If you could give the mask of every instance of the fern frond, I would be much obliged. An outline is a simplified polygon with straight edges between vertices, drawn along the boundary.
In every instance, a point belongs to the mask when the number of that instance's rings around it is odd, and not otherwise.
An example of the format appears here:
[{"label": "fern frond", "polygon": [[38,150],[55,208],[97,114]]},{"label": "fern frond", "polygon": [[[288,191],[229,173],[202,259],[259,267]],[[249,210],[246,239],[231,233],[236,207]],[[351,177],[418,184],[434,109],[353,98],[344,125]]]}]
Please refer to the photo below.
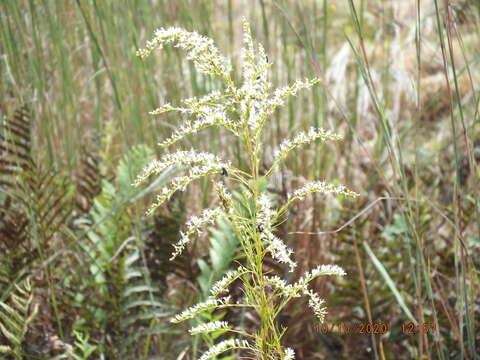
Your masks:
[{"label": "fern frond", "polygon": [[211,237],[210,238],[210,247],[209,251],[210,265],[205,261],[201,259],[197,261],[201,271],[201,275],[197,279],[203,294],[205,298],[209,296],[214,284],[222,278],[228,271],[238,249],[239,245],[234,229],[229,222],[221,218],[220,217],[217,221],[218,226],[210,228]]},{"label": "fern frond", "polygon": [[[35,254],[27,250],[28,248],[27,239],[29,222],[25,214],[17,209],[14,205],[13,199],[8,195],[0,208],[0,294],[3,294],[3,286],[9,286],[13,279],[17,278],[19,271],[33,260]],[[5,296],[1,296],[0,300]]]},{"label": "fern frond", "polygon": [[[163,286],[151,281],[148,267],[142,253],[143,241],[132,236],[131,231],[135,214],[131,204],[131,199],[137,196],[141,190],[130,187],[135,177],[154,157],[153,149],[145,145],[138,145],[128,152],[118,163],[113,181],[102,179],[101,184],[102,192],[94,198],[92,208],[83,222],[89,224],[85,240],[80,242],[82,247],[92,261],[89,269],[96,282],[87,282],[83,285],[90,288],[92,296],[83,300],[82,308],[89,309],[84,316],[88,322],[93,324],[89,334],[93,334],[100,329],[107,329],[113,335],[111,341],[116,345],[110,349],[112,357],[124,358],[131,350],[131,343],[138,343],[148,330],[155,330],[161,322],[160,319],[171,315],[167,304],[161,300]],[[104,311],[107,315],[99,320],[98,309]],[[170,242],[167,250],[172,251]],[[160,269],[160,272],[165,272],[169,269]]]},{"label": "fern frond", "polygon": [[97,154],[88,151],[84,149],[81,154],[79,168],[78,172],[75,177],[76,190],[76,207],[79,211],[80,214],[87,214],[93,205],[93,199],[101,193],[101,182],[102,178],[99,166],[99,158]]},{"label": "fern frond", "polygon": [[0,353],[4,353],[12,355],[16,359],[23,359],[23,351],[22,347],[29,325],[36,316],[38,309],[38,305],[34,305],[33,310],[31,306],[33,299],[33,293],[30,281],[28,278],[19,285],[15,285],[15,292],[11,294],[8,303],[4,302],[0,302],[0,333],[4,338],[7,344],[5,345],[0,345]]},{"label": "fern frond", "polygon": [[21,172],[29,170],[33,166],[32,154],[30,109],[25,105],[16,110],[12,118],[6,117],[3,126],[3,130],[0,134],[0,185],[5,188],[15,188],[16,178]]},{"label": "fern frond", "polygon": [[3,205],[0,209],[0,250],[4,250],[0,259],[1,267],[2,279],[10,279],[18,278],[17,274],[38,258],[40,248],[45,251],[54,235],[61,231],[71,213],[70,198],[70,185],[68,179],[36,162],[33,157],[34,151],[32,141],[33,123],[31,113],[26,105],[16,110],[12,118],[5,118],[3,125],[3,131],[0,137],[0,182],[6,194]]},{"label": "fern frond", "polygon": [[89,343],[89,338],[88,334],[84,335],[78,331],[74,331],[73,334],[75,336],[76,340],[74,344],[76,349],[72,349],[69,354],[73,357],[74,360],[85,360],[89,359],[91,355],[97,351],[98,347]]},{"label": "fern frond", "polygon": [[146,167],[146,165],[155,159],[155,153],[148,145],[140,144],[131,149],[120,161],[116,170],[116,183],[119,188],[121,197],[125,198],[129,197],[138,190],[131,187],[132,184],[140,171]]}]

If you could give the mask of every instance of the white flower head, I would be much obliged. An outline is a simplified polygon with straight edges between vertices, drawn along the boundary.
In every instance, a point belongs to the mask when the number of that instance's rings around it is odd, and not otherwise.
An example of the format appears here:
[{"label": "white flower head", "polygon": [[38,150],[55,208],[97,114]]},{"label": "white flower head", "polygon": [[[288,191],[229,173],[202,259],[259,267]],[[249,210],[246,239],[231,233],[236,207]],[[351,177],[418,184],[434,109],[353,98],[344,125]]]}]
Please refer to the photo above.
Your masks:
[{"label": "white flower head", "polygon": [[233,198],[232,194],[231,194],[221,182],[220,182],[215,185],[215,189],[222,202],[223,206],[225,212],[232,214],[234,213]]},{"label": "white flower head", "polygon": [[325,306],[324,307],[325,302],[324,300],[320,298],[317,294],[310,290],[308,290],[303,293],[308,296],[309,296],[309,301],[308,303],[310,307],[319,320],[320,322],[324,322],[325,318],[327,314],[327,310]]},{"label": "white flower head", "polygon": [[185,151],[178,151],[174,153],[170,153],[163,155],[161,159],[153,161],[145,167],[142,174],[138,176],[133,185],[137,186],[153,174],[159,174],[169,166],[180,165],[190,165],[195,164],[199,165],[216,164],[221,167],[229,164],[224,162],[217,156],[213,154],[205,152],[200,152],[192,149]]},{"label": "white flower head", "polygon": [[162,147],[167,147],[177,142],[187,136],[209,127],[216,126],[224,127],[236,134],[237,134],[237,124],[227,118],[226,114],[223,110],[211,109],[212,111],[200,114],[199,114],[197,119],[193,121],[188,121],[179,127],[171,136],[158,144]]},{"label": "white flower head", "polygon": [[265,230],[271,229],[271,222],[276,213],[272,208],[272,204],[268,196],[264,193],[260,195],[257,203],[259,208],[256,217],[257,225],[259,225]]},{"label": "white flower head", "polygon": [[257,225],[261,228],[261,237],[267,244],[267,250],[271,253],[273,258],[282,263],[285,263],[289,265],[291,272],[296,267],[296,263],[290,258],[293,253],[292,249],[288,249],[281,239],[275,237],[272,231],[272,219],[275,217],[276,213],[271,207],[271,202],[266,194],[261,194],[258,200],[258,210],[256,216]]},{"label": "white flower head", "polygon": [[176,191],[184,191],[188,185],[193,181],[201,178],[211,174],[220,173],[225,169],[230,169],[230,163],[210,163],[206,164],[192,167],[189,172],[187,176],[180,176],[173,179],[170,184],[162,189],[160,194],[157,195],[157,198],[155,203],[151,205],[146,214],[151,215],[155,210],[158,207],[171,197]]},{"label": "white flower head", "polygon": [[281,263],[285,263],[289,265],[289,271],[293,272],[297,265],[291,258],[293,251],[286,246],[282,240],[276,237],[268,230],[264,230],[262,234],[262,238],[267,242],[267,249],[271,254],[274,259]]},{"label": "white flower head", "polygon": [[271,85],[268,81],[267,72],[271,64],[269,64],[265,50],[260,43],[256,53],[254,43],[252,38],[250,26],[247,21],[243,18],[244,38],[244,45],[241,52],[242,64],[242,73],[243,83],[241,88],[237,90],[237,96],[241,99],[240,106],[240,111],[251,131],[254,138],[261,129],[265,120],[268,116],[265,106],[267,102]]},{"label": "white flower head", "polygon": [[201,234],[201,228],[209,224],[214,224],[216,219],[223,214],[222,210],[219,208],[212,209],[204,209],[201,217],[193,216],[188,220],[186,224],[186,228],[185,232],[180,232],[181,237],[180,241],[173,245],[175,249],[170,259],[171,260],[175,259],[183,251],[186,246],[190,241],[190,237],[194,235],[194,234],[199,235]]},{"label": "white flower head", "polygon": [[321,138],[322,141],[332,140],[334,141],[342,139],[342,137],[329,131],[326,131],[322,129],[316,129],[312,127],[308,132],[301,132],[296,135],[293,139],[287,139],[282,142],[279,147],[275,152],[276,163],[277,162],[283,159],[287,156],[289,152],[304,144],[307,144]]},{"label": "white flower head", "polygon": [[294,191],[293,194],[289,194],[288,204],[296,200],[300,200],[309,194],[314,193],[332,194],[348,196],[349,197],[356,197],[360,195],[349,190],[343,185],[335,185],[322,181],[315,181],[306,184],[301,188]]},{"label": "white flower head", "polygon": [[214,321],[212,322],[204,323],[192,328],[189,331],[191,335],[204,334],[213,332],[224,329],[229,329],[230,327],[228,323],[229,322],[221,321]]},{"label": "white flower head", "polygon": [[232,339],[227,339],[213,346],[202,355],[198,360],[208,360],[216,357],[222,353],[229,350],[236,349],[251,349],[250,345],[246,340]]},{"label": "white flower head", "polygon": [[241,276],[247,272],[247,269],[242,266],[241,265],[238,269],[229,271],[225,274],[223,278],[216,282],[212,287],[210,291],[211,292],[211,296],[215,298],[219,295],[228,291],[228,286]]},{"label": "white flower head", "polygon": [[295,353],[293,349],[292,348],[289,348],[285,349],[285,355],[282,360],[295,360]]},{"label": "white flower head", "polygon": [[153,50],[162,48],[164,44],[170,44],[175,43],[177,47],[181,48],[187,52],[187,58],[194,62],[195,67],[201,71],[224,78],[228,78],[231,70],[230,61],[223,57],[215,46],[212,39],[206,37],[201,35],[196,32],[189,32],[181,28],[174,27],[168,28],[161,28],[155,31],[155,35],[153,39],[147,42],[145,49],[141,49],[137,51],[137,55],[143,58],[149,55]]},{"label": "white flower head", "polygon": [[177,110],[182,112],[185,110],[181,108],[174,107],[169,103],[167,103],[162,106],[156,109],[149,112],[150,115],[159,115],[168,112]]},{"label": "white flower head", "polygon": [[306,285],[307,284],[314,279],[320,276],[325,276],[329,275],[338,276],[344,276],[347,274],[346,273],[340,266],[332,264],[333,265],[320,265],[316,267],[316,268],[305,274],[304,275],[298,282],[298,284],[302,284]]},{"label": "white flower head", "polygon": [[266,282],[272,285],[283,293],[283,295],[289,298],[296,298],[301,297],[301,292],[309,289],[306,285],[298,283],[292,284],[288,284],[282,279],[277,276],[265,276]]},{"label": "white flower head", "polygon": [[295,96],[299,90],[309,88],[318,83],[319,79],[315,78],[310,80],[307,79],[303,81],[299,80],[295,82],[291,85],[276,89],[273,94],[273,95],[268,101],[264,108],[266,116],[270,116],[275,112],[276,108],[283,105],[286,98],[290,96]]},{"label": "white flower head", "polygon": [[205,302],[199,303],[183,311],[182,313],[178,314],[170,320],[173,323],[178,323],[194,317],[204,311],[221,307],[225,307],[226,305],[230,303],[230,297],[229,296],[222,298],[218,299],[208,298]]}]

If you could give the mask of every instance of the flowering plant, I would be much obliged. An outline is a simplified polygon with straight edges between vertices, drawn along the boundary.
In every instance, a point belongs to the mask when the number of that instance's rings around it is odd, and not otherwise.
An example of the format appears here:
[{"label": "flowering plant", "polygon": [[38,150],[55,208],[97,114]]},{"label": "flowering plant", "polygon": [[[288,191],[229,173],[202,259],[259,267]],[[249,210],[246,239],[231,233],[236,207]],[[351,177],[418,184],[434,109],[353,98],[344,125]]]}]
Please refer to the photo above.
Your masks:
[{"label": "flowering plant", "polygon": [[[301,146],[317,140],[326,141],[337,141],[342,137],[329,131],[313,128],[281,143],[271,166],[262,178],[259,173],[262,147],[262,131],[267,120],[288,96],[296,95],[299,90],[315,85],[319,79],[298,81],[289,86],[272,91],[267,75],[271,65],[261,43],[255,48],[248,22],[244,22],[244,45],[242,51],[243,69],[241,86],[237,86],[232,79],[230,62],[220,54],[212,39],[175,27],[157,30],[154,39],[146,43],[146,48],[138,51],[140,57],[148,56],[152,51],[168,44],[184,49],[198,70],[220,78],[224,84],[223,91],[214,91],[202,97],[184,100],[182,106],[164,105],[150,113],[156,115],[171,111],[177,111],[194,119],[185,123],[159,145],[165,148],[192,134],[205,128],[215,126],[225,128],[241,141],[248,157],[249,168],[245,171],[213,154],[191,150],[182,150],[172,153],[167,153],[159,160],[152,162],[136,180],[137,186],[153,174],[159,173],[172,165],[185,166],[185,175],[176,177],[163,189],[147,213],[150,214],[177,191],[185,189],[189,183],[197,179],[214,174],[228,174],[231,179],[243,184],[253,205],[248,217],[222,182],[213,180],[222,205],[216,209],[205,209],[200,217],[193,217],[188,221],[179,241],[174,247],[172,259],[179,255],[205,225],[214,223],[217,218],[224,217],[231,222],[239,239],[246,263],[227,273],[224,278],[212,286],[210,298],[176,315],[171,321],[176,323],[192,318],[207,310],[235,307],[250,307],[257,312],[261,321],[260,329],[253,334],[234,328],[225,321],[215,321],[199,325],[190,330],[191,335],[222,330],[235,336],[219,342],[201,356],[200,360],[215,358],[219,354],[232,349],[243,349],[255,353],[258,359],[267,360],[281,359],[286,360],[294,359],[294,349],[281,347],[281,339],[286,329],[280,331],[276,322],[276,318],[292,298],[307,296],[311,308],[320,321],[324,321],[326,310],[323,299],[309,288],[309,283],[315,278],[325,275],[345,275],[343,269],[336,265],[320,265],[291,285],[277,276],[272,276],[264,269],[263,260],[267,254],[293,271],[296,266],[293,253],[275,233],[275,228],[281,221],[294,201],[299,200],[312,193],[330,193],[351,197],[359,196],[345,187],[317,181],[308,184],[290,194],[286,203],[279,208],[275,208],[267,192],[263,191],[261,186],[290,152]],[[239,302],[233,302],[228,294],[229,285],[239,278],[242,283],[244,296]]]}]

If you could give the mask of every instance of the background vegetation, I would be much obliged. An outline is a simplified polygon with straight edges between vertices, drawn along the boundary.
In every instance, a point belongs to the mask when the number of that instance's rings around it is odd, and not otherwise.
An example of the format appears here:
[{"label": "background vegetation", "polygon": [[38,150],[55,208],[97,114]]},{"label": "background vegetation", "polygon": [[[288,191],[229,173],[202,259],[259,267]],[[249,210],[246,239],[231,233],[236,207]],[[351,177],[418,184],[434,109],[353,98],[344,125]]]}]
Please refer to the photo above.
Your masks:
[{"label": "background vegetation", "polygon": [[[304,306],[291,306],[281,315],[289,330],[285,340],[301,359],[343,358],[348,359],[474,359],[480,351],[479,249],[480,245],[479,163],[480,159],[479,98],[480,2],[461,0],[361,1],[213,0],[149,1],[77,0],[53,1],[1,0],[0,5],[0,109],[2,113],[0,149],[0,349],[6,358],[27,359],[73,358],[78,359],[194,359],[214,338],[197,337],[193,342],[186,330],[169,324],[168,317],[208,294],[211,284],[222,276],[237,256],[238,244],[232,229],[222,223],[208,233],[184,256],[171,263],[167,261],[186,218],[214,201],[210,182],[200,182],[168,203],[168,209],[146,219],[144,212],[156,192],[176,171],[171,168],[146,188],[136,189],[129,185],[147,163],[160,154],[157,145],[181,119],[174,115],[151,117],[147,112],[166,102],[176,104],[180,98],[203,95],[217,86],[214,80],[196,72],[179,51],[165,48],[162,55],[141,60],[133,56],[158,27],[177,25],[212,37],[237,67],[241,42],[241,16],[248,18],[256,39],[265,45],[273,69],[272,83],[282,86],[298,78],[320,77],[322,84],[290,101],[269,126],[269,146],[263,155],[268,164],[275,146],[295,130],[323,127],[344,135],[345,140],[331,145],[317,144],[292,157],[269,190],[282,198],[305,179],[337,179],[361,194],[360,200],[343,204],[332,198],[313,197],[310,206],[299,206],[281,229],[297,255],[298,275],[320,263],[339,263],[349,275],[336,282],[317,281],[315,289],[328,299],[329,323],[384,322],[391,329],[384,335],[321,334]],[[217,129],[203,131],[194,146],[242,162],[234,142]],[[225,317],[238,326],[254,327],[259,320],[247,312],[208,314],[213,319]],[[409,322],[437,324],[429,334],[405,335],[400,325]]]}]

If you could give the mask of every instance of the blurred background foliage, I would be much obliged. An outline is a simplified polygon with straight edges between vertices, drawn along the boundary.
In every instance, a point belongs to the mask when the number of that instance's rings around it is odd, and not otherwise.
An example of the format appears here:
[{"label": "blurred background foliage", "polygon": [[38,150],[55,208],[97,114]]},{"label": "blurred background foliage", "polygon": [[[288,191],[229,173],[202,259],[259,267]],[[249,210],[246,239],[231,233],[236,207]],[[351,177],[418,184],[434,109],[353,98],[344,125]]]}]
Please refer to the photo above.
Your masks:
[{"label": "blurred background foliage", "polygon": [[[374,1],[370,0],[177,0],[71,0],[60,1],[0,0],[0,300],[0,354],[13,359],[193,359],[220,334],[191,340],[185,328],[169,325],[169,316],[206,295],[211,284],[239,259],[234,231],[224,222],[204,234],[186,255],[173,262],[167,261],[186,218],[215,200],[209,181],[203,181],[172,199],[165,210],[148,219],[143,215],[155,192],[177,171],[171,168],[142,190],[129,185],[145,164],[161,154],[157,144],[182,120],[170,113],[154,119],[147,112],[164,103],[176,104],[183,98],[205,94],[218,86],[217,81],[195,71],[178,50],[169,48],[143,61],[133,56],[158,27],[179,26],[212,37],[237,69],[241,42],[241,16],[249,19],[256,40],[264,44],[273,67],[271,82],[279,87],[299,78],[321,77],[321,85],[290,100],[268,123],[268,145],[263,155],[265,163],[271,162],[274,147],[297,130],[313,126],[333,129],[346,138],[335,144],[316,144],[291,156],[268,190],[280,198],[307,179],[336,179],[362,194],[359,201],[343,204],[332,198],[315,197],[294,211],[282,228],[282,236],[295,250],[299,268],[291,280],[320,263],[340,263],[349,275],[334,282],[318,281],[314,288],[328,300],[329,323],[382,322],[390,326],[386,335],[319,334],[312,316],[294,303],[282,315],[282,323],[289,327],[284,342],[295,349],[298,359],[475,359],[480,350],[479,251],[480,246],[479,161],[480,2],[473,0]],[[219,129],[210,129],[190,145],[243,163],[238,146]],[[206,320],[227,318],[238,326],[253,327],[259,322],[251,313],[245,312],[206,314]],[[401,325],[408,322],[437,324],[429,334],[404,335]],[[285,272],[272,263],[273,271]]]}]

